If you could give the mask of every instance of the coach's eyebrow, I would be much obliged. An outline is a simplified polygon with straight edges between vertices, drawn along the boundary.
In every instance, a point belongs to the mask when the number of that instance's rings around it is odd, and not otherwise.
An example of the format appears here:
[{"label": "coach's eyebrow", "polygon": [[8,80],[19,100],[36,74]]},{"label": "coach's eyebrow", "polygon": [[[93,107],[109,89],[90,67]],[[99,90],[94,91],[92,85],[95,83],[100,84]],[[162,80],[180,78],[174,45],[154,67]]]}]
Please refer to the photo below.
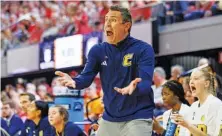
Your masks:
[{"label": "coach's eyebrow", "polygon": [[[117,16],[110,16],[111,17],[117,18]],[[105,18],[108,18],[109,16],[105,16]]]}]

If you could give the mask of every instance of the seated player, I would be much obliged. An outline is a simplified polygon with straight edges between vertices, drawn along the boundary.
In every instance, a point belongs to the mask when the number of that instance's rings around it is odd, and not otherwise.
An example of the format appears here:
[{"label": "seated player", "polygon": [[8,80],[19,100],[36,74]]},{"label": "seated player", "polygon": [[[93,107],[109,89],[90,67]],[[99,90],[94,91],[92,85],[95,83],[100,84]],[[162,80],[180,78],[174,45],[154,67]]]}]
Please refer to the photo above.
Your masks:
[{"label": "seated player", "polygon": [[191,117],[189,119],[185,119],[183,115],[177,115],[173,117],[177,124],[181,125],[189,130],[186,135],[188,136],[192,135],[197,136],[208,136],[206,135],[214,136],[216,129],[215,125],[217,121],[218,112],[215,112],[219,110],[218,109],[222,104],[222,103],[219,99],[214,96],[216,91],[215,92],[214,81],[214,75],[210,72],[209,71],[207,67],[203,68],[199,68],[193,71],[191,75],[190,81],[190,85],[191,91],[193,96],[198,98],[198,101],[194,102],[191,106],[191,112],[189,117]]},{"label": "seated player", "polygon": [[54,106],[49,108],[49,121],[50,123],[53,127],[55,131],[53,132],[55,132],[54,136],[85,136],[84,132],[76,125],[73,123],[68,121],[69,116],[68,112],[64,107],[60,106]]},{"label": "seated player", "polygon": [[[163,134],[166,129],[167,129],[169,124],[171,120],[170,116],[172,115],[172,112],[177,111],[179,111],[179,114],[186,116],[190,115],[188,114],[190,109],[188,101],[185,98],[185,94],[182,86],[179,82],[173,80],[166,82],[163,86],[162,95],[164,104],[168,106],[170,109],[163,113],[163,127],[160,125],[156,119],[154,119],[153,128],[154,131],[156,131],[156,133],[164,135]],[[184,127],[180,126],[178,126],[176,132],[175,131],[175,136],[183,136],[186,131],[186,130]]]},{"label": "seated player", "polygon": [[52,136],[53,132],[54,133],[52,128],[48,121],[48,104],[46,102],[40,101],[33,101],[30,105],[27,110],[27,119],[25,123],[25,130],[22,131],[22,136]]}]

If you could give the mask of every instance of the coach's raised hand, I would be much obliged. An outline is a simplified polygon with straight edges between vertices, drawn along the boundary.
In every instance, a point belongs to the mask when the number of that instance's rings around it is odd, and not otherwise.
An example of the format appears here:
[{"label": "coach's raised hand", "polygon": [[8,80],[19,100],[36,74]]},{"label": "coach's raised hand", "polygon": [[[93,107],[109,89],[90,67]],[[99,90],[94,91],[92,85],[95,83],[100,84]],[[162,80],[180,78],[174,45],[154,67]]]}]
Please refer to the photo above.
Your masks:
[{"label": "coach's raised hand", "polygon": [[69,87],[76,88],[76,84],[74,80],[67,74],[60,71],[56,71],[55,74],[55,75],[59,76],[58,81],[64,86]]},{"label": "coach's raised hand", "polygon": [[141,82],[142,79],[141,78],[137,78],[132,81],[131,82],[127,87],[121,88],[114,87],[114,91],[115,90],[123,95],[128,95],[126,94],[131,95],[133,93],[136,88],[138,83]]}]

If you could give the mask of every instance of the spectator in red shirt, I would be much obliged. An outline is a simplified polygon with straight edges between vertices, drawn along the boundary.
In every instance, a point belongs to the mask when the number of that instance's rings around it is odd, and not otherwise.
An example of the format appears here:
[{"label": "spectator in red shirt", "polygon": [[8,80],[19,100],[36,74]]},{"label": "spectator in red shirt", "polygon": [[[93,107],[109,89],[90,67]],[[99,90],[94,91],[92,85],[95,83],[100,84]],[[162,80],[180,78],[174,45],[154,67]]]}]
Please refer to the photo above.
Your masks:
[{"label": "spectator in red shirt", "polygon": [[92,31],[88,24],[88,17],[86,13],[84,12],[83,7],[84,9],[83,4],[80,4],[78,7],[78,8],[74,17],[74,22],[76,26],[76,34],[86,34],[91,32]]}]

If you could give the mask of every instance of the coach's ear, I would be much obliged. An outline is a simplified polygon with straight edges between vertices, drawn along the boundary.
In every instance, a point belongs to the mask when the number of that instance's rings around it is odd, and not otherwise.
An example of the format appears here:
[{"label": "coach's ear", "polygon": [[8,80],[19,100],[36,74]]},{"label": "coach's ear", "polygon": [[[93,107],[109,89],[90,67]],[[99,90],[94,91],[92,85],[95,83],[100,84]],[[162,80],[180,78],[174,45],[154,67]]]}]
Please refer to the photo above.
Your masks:
[{"label": "coach's ear", "polygon": [[132,24],[133,23],[127,22],[124,23],[125,27],[124,31],[127,32],[129,32],[131,28]]}]

